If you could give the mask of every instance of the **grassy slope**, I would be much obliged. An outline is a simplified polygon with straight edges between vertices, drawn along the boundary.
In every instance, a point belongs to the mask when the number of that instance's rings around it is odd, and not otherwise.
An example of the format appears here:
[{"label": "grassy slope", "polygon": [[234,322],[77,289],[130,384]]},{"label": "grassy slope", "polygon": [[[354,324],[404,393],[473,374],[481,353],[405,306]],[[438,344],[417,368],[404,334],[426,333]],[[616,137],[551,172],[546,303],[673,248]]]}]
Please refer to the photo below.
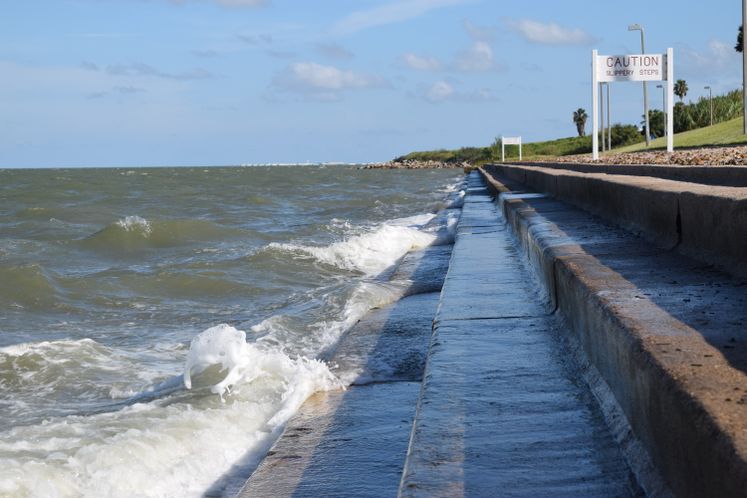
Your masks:
[{"label": "grassy slope", "polygon": [[[468,147],[454,150],[442,150],[413,152],[396,159],[399,160],[429,160],[449,162],[460,162],[465,161],[478,165],[488,162],[500,160],[501,151],[499,147]],[[544,142],[524,143],[522,152],[524,159],[535,159],[588,152],[591,150],[591,136],[563,138]],[[506,159],[518,159],[518,146],[506,146]]]},{"label": "grassy slope", "polygon": [[[674,147],[697,147],[715,145],[724,145],[747,144],[747,135],[743,135],[742,124],[742,118],[740,117],[735,119],[707,127],[688,131],[674,135]],[[613,149],[612,153],[619,153],[643,151],[647,149],[644,142],[629,146]],[[651,145],[648,150],[666,149],[666,138],[660,138],[651,142]]]},{"label": "grassy slope", "polygon": [[[742,133],[742,117],[708,127],[696,129],[675,135],[674,147],[695,147],[719,145],[747,144],[747,136]],[[591,136],[572,137],[542,142],[526,143],[523,147],[523,160],[537,160],[573,154],[589,153],[591,149]],[[469,162],[475,165],[479,165],[493,161],[500,161],[500,148],[488,147],[467,147],[455,150],[445,150],[414,152],[397,159],[430,160],[449,162]],[[647,150],[644,142],[632,145],[613,149],[612,153],[634,152]],[[666,148],[666,141],[663,137],[652,141],[650,150],[661,150]],[[518,146],[506,146],[506,159],[518,159]]]}]

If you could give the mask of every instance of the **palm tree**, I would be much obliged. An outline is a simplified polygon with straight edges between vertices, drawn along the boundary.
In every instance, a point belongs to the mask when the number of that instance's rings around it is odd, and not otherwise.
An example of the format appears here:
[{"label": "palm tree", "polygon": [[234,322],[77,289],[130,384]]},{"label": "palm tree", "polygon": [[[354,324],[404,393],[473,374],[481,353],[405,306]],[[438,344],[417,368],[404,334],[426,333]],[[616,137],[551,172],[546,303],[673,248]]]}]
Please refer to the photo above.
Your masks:
[{"label": "palm tree", "polygon": [[585,126],[588,116],[584,108],[579,108],[578,110],[574,111],[573,116],[573,121],[576,126],[578,134],[581,137],[585,136]]},{"label": "palm tree", "polygon": [[674,94],[678,96],[682,102],[688,91],[688,87],[686,81],[682,79],[678,79],[674,85]]},{"label": "palm tree", "polygon": [[743,30],[743,26],[740,25],[738,32],[737,38],[737,42],[734,48],[736,51],[741,53],[743,50],[743,35],[744,37]]}]

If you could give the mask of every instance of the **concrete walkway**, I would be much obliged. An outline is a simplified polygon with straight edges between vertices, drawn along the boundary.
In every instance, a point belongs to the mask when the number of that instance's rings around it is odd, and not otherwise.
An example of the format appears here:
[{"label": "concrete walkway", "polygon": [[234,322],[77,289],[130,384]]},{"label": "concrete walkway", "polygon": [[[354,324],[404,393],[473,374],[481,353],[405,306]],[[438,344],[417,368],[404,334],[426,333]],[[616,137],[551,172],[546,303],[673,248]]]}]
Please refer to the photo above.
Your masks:
[{"label": "concrete walkway", "polygon": [[640,491],[593,398],[577,372],[557,334],[557,324],[517,249],[505,221],[497,210],[477,171],[469,175],[469,184],[452,259],[442,293],[400,489],[400,496],[631,496]]}]

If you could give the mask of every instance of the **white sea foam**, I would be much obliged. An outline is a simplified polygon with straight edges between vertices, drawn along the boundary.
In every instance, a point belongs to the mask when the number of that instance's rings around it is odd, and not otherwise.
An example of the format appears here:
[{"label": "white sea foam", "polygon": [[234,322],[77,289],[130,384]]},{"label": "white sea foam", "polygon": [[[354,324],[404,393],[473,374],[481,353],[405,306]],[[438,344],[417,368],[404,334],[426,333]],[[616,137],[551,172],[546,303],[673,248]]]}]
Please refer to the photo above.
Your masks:
[{"label": "white sea foam", "polygon": [[361,272],[368,276],[375,276],[391,266],[409,251],[423,248],[436,242],[438,236],[420,229],[424,225],[434,218],[433,213],[388,221],[372,230],[329,245],[320,247],[295,244],[286,244],[273,243],[268,247],[293,252],[297,252],[311,256],[323,263],[335,266],[342,269]]},{"label": "white sea foam", "polygon": [[116,224],[118,226],[129,232],[134,231],[140,232],[145,236],[151,235],[152,230],[151,225],[149,221],[139,216],[135,215],[133,216],[127,216],[124,218],[117,221]]},{"label": "white sea foam", "polygon": [[[141,496],[199,496],[229,468],[244,458],[245,462],[258,460],[289,418],[309,395],[317,391],[339,388],[340,384],[324,363],[304,358],[292,358],[279,351],[263,349],[261,345],[241,343],[245,333],[227,325],[217,325],[196,336],[188,354],[183,379],[195,389],[201,383],[217,381],[210,389],[223,395],[223,399],[211,394],[195,396],[170,403],[137,403],[116,411],[86,416],[71,416],[49,420],[42,424],[15,427],[0,434],[0,494],[14,496],[103,496],[118,497]],[[3,348],[9,354],[25,354],[26,347]]]}]

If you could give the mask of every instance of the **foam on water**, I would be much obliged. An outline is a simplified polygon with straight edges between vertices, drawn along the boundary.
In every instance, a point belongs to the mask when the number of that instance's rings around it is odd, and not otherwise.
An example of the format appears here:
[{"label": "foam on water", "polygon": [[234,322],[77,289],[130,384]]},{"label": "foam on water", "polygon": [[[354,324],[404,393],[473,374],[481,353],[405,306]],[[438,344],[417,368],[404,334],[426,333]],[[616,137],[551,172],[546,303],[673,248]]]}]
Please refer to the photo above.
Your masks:
[{"label": "foam on water", "polygon": [[[42,424],[15,427],[5,432],[0,441],[0,494],[16,496],[198,496],[238,461],[258,460],[289,418],[307,398],[316,391],[340,388],[341,384],[321,361],[303,358],[292,358],[277,350],[271,350],[244,342],[245,333],[223,323],[204,331],[193,339],[183,373],[184,384],[198,390],[200,385],[221,396],[183,393],[146,403],[137,402],[119,410],[87,416],[70,416],[48,420]],[[25,355],[37,346],[7,347],[3,354]]]},{"label": "foam on water", "polygon": [[423,248],[436,242],[438,236],[420,229],[436,215],[427,214],[391,220],[371,230],[327,246],[316,246],[282,243],[272,243],[267,247],[290,252],[308,255],[323,263],[347,270],[360,272],[368,276],[377,275],[394,264],[407,252]]},{"label": "foam on water", "polygon": [[153,346],[147,351],[129,351],[112,349],[87,338],[78,340],[45,341],[37,343],[23,343],[0,348],[0,410],[3,414],[0,426],[39,421],[40,413],[59,416],[83,412],[87,409],[116,409],[116,406],[106,407],[117,400],[128,398],[169,374],[168,367],[161,358],[149,363],[158,365],[146,367],[146,359],[159,355],[159,346]]},{"label": "foam on water", "polygon": [[150,222],[139,216],[136,215],[132,216],[127,216],[124,218],[117,221],[116,225],[128,232],[136,232],[147,237],[152,233],[152,228]]}]

